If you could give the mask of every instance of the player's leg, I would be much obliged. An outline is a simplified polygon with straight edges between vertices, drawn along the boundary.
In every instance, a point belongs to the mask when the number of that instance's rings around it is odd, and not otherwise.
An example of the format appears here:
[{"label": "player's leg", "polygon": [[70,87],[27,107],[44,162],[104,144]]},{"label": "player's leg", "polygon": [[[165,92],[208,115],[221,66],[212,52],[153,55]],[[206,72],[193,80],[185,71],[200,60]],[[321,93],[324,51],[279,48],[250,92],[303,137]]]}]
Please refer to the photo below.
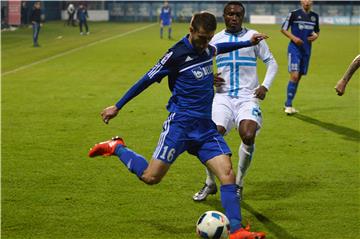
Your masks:
[{"label": "player's leg", "polygon": [[87,36],[89,34],[89,30],[87,22],[87,20],[84,21],[84,23]]},{"label": "player's leg", "polygon": [[112,138],[114,139],[104,142],[100,143],[94,146],[94,148],[90,150],[89,156],[92,157],[103,155],[107,156],[114,155],[118,156],[121,162],[127,167],[129,171],[137,176],[141,180],[145,183],[151,185],[159,183],[166,174],[169,168],[170,168],[170,164],[166,164],[166,163],[156,159],[152,159],[149,164],[144,157],[138,154],[127,147],[125,145],[124,141],[120,138]]},{"label": "player's leg", "polygon": [[81,19],[79,22],[80,32],[80,34],[83,35],[83,22]]},{"label": "player's leg", "polygon": [[163,131],[160,136],[158,145],[149,164],[144,157],[138,154],[127,147],[122,139],[117,137],[117,138],[97,144],[90,150],[89,155],[90,157],[101,156],[99,155],[108,156],[115,155],[119,157],[120,161],[128,168],[130,172],[134,174],[145,183],[150,185],[159,183],[166,174],[171,165],[176,159],[178,155],[182,153],[185,149],[182,148],[184,144],[181,140],[177,140],[182,138],[182,127],[178,126],[182,119],[174,119],[175,114],[170,114],[168,118],[163,125]]},{"label": "player's leg", "polygon": [[[233,115],[231,107],[231,102],[227,96],[215,95],[213,103],[212,119],[217,126],[217,130],[221,135],[225,135],[226,133],[230,131],[233,126]],[[212,195],[217,193],[217,188],[214,175],[207,167],[206,169],[206,178],[204,186],[197,192],[193,196],[193,201],[201,201],[206,200],[208,195]]]},{"label": "player's leg", "polygon": [[161,21],[160,26],[160,37],[162,40],[163,36],[163,30],[164,26]]},{"label": "player's leg", "polygon": [[[225,213],[229,220],[230,224],[230,239],[256,238],[255,236],[259,236],[258,238],[263,238],[264,234],[250,232],[242,228],[241,221],[242,221],[240,204],[237,192],[237,187],[235,183],[235,176],[232,168],[232,164],[230,158],[231,152],[223,137],[217,132],[215,123],[210,120],[201,120],[200,124],[195,125],[195,130],[193,130],[192,135],[197,135],[195,140],[196,146],[190,146],[188,152],[197,156],[203,164],[205,164],[218,178],[221,184],[220,190],[221,194],[221,202],[224,209]],[[191,145],[195,145],[193,141]]]},{"label": "player's leg", "polygon": [[238,193],[241,201],[243,198],[242,193],[244,185],[244,178],[247,171],[250,166],[252,159],[255,147],[255,138],[258,125],[255,121],[251,120],[241,120],[238,130],[241,140],[242,141],[239,147],[238,154],[239,155],[238,168],[236,178],[236,183],[238,187]]},{"label": "player's leg", "polygon": [[148,167],[145,169],[141,177],[141,180],[145,182],[147,184],[151,185],[159,183],[166,174],[169,169],[171,165],[172,164],[169,164],[157,159],[152,159],[149,163]]},{"label": "player's leg", "polygon": [[170,23],[168,26],[168,39],[172,39],[171,33],[172,35],[172,28]]},{"label": "player's leg", "polygon": [[301,60],[301,56],[297,49],[289,48],[288,57],[288,70],[290,74],[290,78],[287,87],[287,97],[285,103],[285,113],[289,114],[293,114],[297,112],[292,106],[293,105],[293,101],[295,97],[300,79],[301,79],[300,68]]},{"label": "player's leg", "polygon": [[241,223],[242,221],[241,211],[239,199],[237,193],[237,188],[235,182],[235,176],[232,167],[230,157],[227,155],[223,154],[214,157],[206,162],[207,167],[209,167],[219,179],[221,185],[220,189],[221,195],[221,202],[223,207],[225,211],[225,214],[229,220],[230,224],[230,239],[258,238],[260,239],[265,238],[265,233],[259,232],[251,232],[247,229],[243,228]]},{"label": "player's leg", "polygon": [[239,100],[236,105],[236,109],[237,115],[235,122],[238,126],[238,132],[241,139],[241,144],[240,144],[238,153],[239,157],[237,174],[236,179],[236,183],[238,186],[238,194],[242,200],[242,192],[244,184],[244,177],[247,171],[250,166],[254,152],[255,146],[255,138],[261,127],[262,123],[262,116],[261,111],[259,105],[257,101],[247,101],[243,102]]}]

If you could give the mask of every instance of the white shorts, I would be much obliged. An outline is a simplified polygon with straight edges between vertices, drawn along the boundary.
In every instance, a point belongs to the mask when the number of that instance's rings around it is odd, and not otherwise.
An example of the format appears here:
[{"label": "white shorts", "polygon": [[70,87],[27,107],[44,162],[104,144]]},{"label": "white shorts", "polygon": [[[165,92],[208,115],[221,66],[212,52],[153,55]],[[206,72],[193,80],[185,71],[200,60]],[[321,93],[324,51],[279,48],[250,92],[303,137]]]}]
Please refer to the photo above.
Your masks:
[{"label": "white shorts", "polygon": [[227,95],[221,94],[215,94],[212,107],[212,119],[215,123],[217,125],[223,126],[226,130],[226,135],[233,127],[237,128],[242,120],[251,120],[256,122],[258,126],[258,130],[262,127],[262,116],[259,104],[259,100],[257,98],[247,99],[232,97]]}]

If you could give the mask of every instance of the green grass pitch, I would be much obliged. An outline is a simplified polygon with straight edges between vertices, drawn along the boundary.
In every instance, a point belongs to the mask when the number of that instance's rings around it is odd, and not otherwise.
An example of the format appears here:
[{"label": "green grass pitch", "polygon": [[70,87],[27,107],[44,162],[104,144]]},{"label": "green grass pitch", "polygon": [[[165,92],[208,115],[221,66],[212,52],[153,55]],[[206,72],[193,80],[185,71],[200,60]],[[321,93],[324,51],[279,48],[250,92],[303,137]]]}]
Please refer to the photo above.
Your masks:
[{"label": "green grass pitch", "polygon": [[[21,29],[14,32],[2,32],[1,68],[2,72],[1,98],[1,157],[1,238],[8,239],[32,238],[109,238],[184,239],[195,238],[195,222],[204,210],[222,210],[219,193],[202,203],[194,203],[191,197],[202,185],[205,175],[204,168],[195,157],[185,153],[179,157],[162,182],[155,186],[147,186],[129,173],[116,157],[93,159],[87,157],[88,149],[95,143],[117,135],[123,136],[130,147],[148,158],[152,155],[167,114],[165,106],[170,95],[166,81],[153,85],[127,105],[109,125],[103,124],[99,114],[104,107],[114,104],[176,41],[160,40],[158,24],[90,23],[91,35],[80,37],[78,28],[64,27],[62,22],[50,22],[42,28],[39,38],[40,48],[32,48],[31,29]],[[279,31],[280,26],[256,25],[250,27],[269,34],[268,43],[279,65],[279,71],[272,87],[262,105],[264,124],[256,142],[256,152],[246,180],[242,209],[244,220],[252,223],[253,229],[268,232],[268,239],[310,239],[314,238],[341,239],[360,238],[360,174],[359,151],[360,132],[359,119],[359,71],[354,75],[343,97],[337,96],[333,88],[359,50],[359,26],[322,26],[320,37],[314,44],[309,74],[302,79],[294,104],[302,112],[294,117],[284,115],[282,108],[288,79],[286,53],[288,41]],[[233,164],[237,165],[238,136],[235,131],[225,138],[234,152]],[[175,23],[173,27],[174,38],[179,39],[188,32],[188,25]],[[265,66],[259,61],[259,77],[263,79]],[[218,30],[223,29],[223,24],[219,23]]]}]

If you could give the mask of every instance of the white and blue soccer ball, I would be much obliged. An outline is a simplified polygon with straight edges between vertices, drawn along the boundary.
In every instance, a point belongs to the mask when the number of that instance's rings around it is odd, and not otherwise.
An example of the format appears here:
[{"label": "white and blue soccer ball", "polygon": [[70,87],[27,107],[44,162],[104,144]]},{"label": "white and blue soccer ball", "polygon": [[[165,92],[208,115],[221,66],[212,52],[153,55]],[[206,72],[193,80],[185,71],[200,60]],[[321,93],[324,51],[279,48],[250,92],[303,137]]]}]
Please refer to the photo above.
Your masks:
[{"label": "white and blue soccer ball", "polygon": [[196,231],[199,237],[209,239],[221,239],[228,238],[229,236],[230,226],[228,218],[222,213],[217,211],[208,211],[203,214],[200,217],[197,222],[196,227]]}]

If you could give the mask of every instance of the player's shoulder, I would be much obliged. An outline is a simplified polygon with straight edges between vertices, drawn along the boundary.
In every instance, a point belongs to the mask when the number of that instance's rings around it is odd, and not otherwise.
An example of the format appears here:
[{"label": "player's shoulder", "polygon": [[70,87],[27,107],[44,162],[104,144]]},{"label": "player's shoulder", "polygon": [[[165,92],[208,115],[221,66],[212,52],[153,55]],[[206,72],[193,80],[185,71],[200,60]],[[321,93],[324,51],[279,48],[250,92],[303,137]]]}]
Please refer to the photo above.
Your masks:
[{"label": "player's shoulder", "polygon": [[254,29],[245,28],[245,32],[246,30],[245,34],[251,34],[252,35],[256,33],[260,33],[256,30]]},{"label": "player's shoulder", "polygon": [[173,62],[178,60],[186,54],[190,52],[191,52],[189,48],[186,44],[186,42],[184,39],[185,37],[183,38],[172,46],[173,47],[170,47],[165,55],[169,55],[168,56],[169,59],[170,57]]},{"label": "player's shoulder", "polygon": [[259,33],[258,31],[254,29],[245,28],[239,33],[238,38],[239,36],[240,40],[247,40],[251,39],[251,38],[254,34]]},{"label": "player's shoulder", "polygon": [[225,29],[223,29],[223,30],[215,34],[210,43],[211,44],[215,44],[222,41],[226,38]]},{"label": "player's shoulder", "polygon": [[302,14],[303,11],[302,8],[297,8],[299,9],[292,10],[290,13],[290,15],[294,16],[298,16]]},{"label": "player's shoulder", "polygon": [[319,16],[316,12],[312,11],[310,11],[310,15],[313,16],[317,17],[318,19]]}]

